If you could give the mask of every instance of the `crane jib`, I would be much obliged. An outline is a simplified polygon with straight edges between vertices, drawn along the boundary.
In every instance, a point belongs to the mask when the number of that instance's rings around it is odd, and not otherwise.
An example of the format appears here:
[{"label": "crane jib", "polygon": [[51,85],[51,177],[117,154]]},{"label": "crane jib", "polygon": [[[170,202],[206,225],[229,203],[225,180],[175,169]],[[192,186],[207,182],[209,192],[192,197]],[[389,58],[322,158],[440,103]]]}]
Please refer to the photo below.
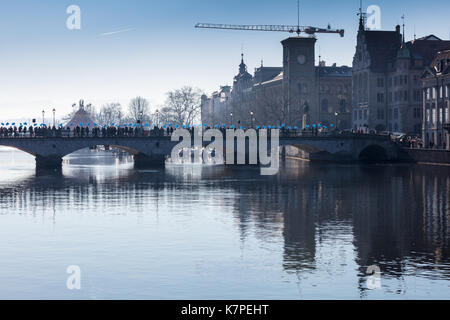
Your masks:
[{"label": "crane jib", "polygon": [[303,33],[311,35],[318,33],[333,33],[338,34],[342,37],[344,37],[345,31],[342,29],[320,28],[308,26],[279,25],[241,25],[221,24],[199,23],[194,26],[197,28],[215,29],[232,30],[257,31],[287,32],[292,33],[296,33],[298,34]]}]

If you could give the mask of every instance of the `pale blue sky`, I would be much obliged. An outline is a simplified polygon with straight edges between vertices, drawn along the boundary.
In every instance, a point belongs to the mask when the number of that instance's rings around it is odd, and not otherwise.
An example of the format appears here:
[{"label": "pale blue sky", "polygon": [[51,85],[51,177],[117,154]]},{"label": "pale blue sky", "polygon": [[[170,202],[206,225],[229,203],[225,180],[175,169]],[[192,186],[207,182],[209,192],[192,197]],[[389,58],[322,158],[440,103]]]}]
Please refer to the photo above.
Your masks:
[{"label": "pale blue sky", "polygon": [[[70,112],[72,103],[82,98],[98,106],[106,102],[119,101],[125,106],[132,97],[140,95],[149,99],[154,109],[164,101],[166,91],[186,85],[193,85],[209,93],[223,85],[232,83],[232,77],[237,73],[242,45],[244,49],[246,61],[251,72],[263,58],[265,66],[281,66],[281,41],[289,35],[280,33],[266,33],[193,29],[196,22],[251,24],[297,24],[297,0],[220,0],[116,0],[112,1],[100,0],[17,0],[11,1],[1,0],[0,27],[1,45],[0,100],[0,120],[27,117],[38,117],[44,107],[50,115],[50,111],[54,106],[60,115]],[[335,35],[320,35],[317,43],[326,62],[351,65],[356,40],[358,0],[323,0],[307,1],[301,0],[301,24],[324,27],[329,23],[335,28],[344,28],[347,34],[343,39]],[[449,38],[450,26],[447,16],[450,8],[449,2],[444,0],[431,0],[426,2],[414,0],[378,1],[364,1],[364,7],[374,4],[380,5],[382,12],[382,28],[393,30],[396,24],[401,24],[401,15],[406,14],[407,38],[412,38],[414,27],[418,36],[434,34],[445,39]],[[77,4],[81,9],[81,30],[67,30],[66,25],[66,7]],[[102,36],[101,34],[120,30],[125,32]]]}]

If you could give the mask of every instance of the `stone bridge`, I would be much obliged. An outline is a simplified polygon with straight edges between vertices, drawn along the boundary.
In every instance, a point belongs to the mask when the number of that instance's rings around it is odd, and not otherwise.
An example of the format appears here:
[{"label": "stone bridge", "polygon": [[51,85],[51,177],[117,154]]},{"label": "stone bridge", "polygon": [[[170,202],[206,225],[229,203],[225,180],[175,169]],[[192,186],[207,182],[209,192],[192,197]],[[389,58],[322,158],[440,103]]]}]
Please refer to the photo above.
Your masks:
[{"label": "stone bridge", "polygon": [[280,145],[284,146],[283,155],[290,157],[296,157],[313,160],[354,162],[355,161],[398,161],[400,158],[400,148],[391,140],[389,136],[367,135],[338,135],[336,136],[300,137],[289,138],[289,137],[280,138]]},{"label": "stone bridge", "polygon": [[[172,149],[179,142],[172,142],[170,137],[166,136],[158,137],[69,137],[23,138],[0,138],[0,145],[18,149],[35,156],[37,168],[58,168],[62,166],[63,157],[82,149],[98,146],[107,146],[125,151],[133,155],[136,166],[162,166],[171,154]],[[280,137],[280,145],[282,154],[286,156],[306,158],[313,160],[342,161],[377,160],[386,161],[395,161],[399,159],[399,149],[396,144],[391,141],[389,137],[362,135],[340,136],[298,137]],[[248,151],[248,139],[246,148]],[[204,142],[204,146],[210,143]]]}]

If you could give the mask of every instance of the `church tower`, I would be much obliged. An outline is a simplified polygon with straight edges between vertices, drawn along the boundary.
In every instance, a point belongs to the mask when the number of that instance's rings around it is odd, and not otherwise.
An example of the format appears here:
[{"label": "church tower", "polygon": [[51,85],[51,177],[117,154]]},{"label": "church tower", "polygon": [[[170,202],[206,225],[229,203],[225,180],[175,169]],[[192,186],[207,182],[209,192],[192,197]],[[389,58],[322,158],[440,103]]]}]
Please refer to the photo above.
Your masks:
[{"label": "church tower", "polygon": [[303,128],[308,124],[310,120],[317,120],[319,115],[317,96],[315,60],[315,47],[316,39],[312,37],[305,38],[301,37],[292,37],[282,41],[283,49],[283,68],[284,72],[283,83],[283,102],[286,121],[291,125],[298,125]]}]

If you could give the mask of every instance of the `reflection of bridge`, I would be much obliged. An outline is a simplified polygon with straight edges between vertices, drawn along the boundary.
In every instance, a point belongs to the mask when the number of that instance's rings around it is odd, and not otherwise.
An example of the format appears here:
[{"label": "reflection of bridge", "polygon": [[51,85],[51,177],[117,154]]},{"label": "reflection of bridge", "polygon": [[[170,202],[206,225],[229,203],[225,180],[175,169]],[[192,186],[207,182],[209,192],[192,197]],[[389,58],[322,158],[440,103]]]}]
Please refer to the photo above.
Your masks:
[{"label": "reflection of bridge", "polygon": [[[135,164],[139,166],[146,165],[163,165],[173,148],[179,142],[172,142],[170,137],[164,136],[157,136],[153,137],[78,137],[74,138],[60,137],[32,138],[0,138],[0,145],[18,149],[35,156],[37,167],[48,168],[57,168],[62,166],[62,158],[79,150],[100,145],[108,146],[126,151],[134,156]],[[311,155],[311,159],[354,161],[371,159],[378,160],[398,160],[398,148],[388,137],[367,135],[340,135],[338,136],[328,136],[310,137],[304,136],[288,137],[280,137],[280,146],[285,147],[285,154],[292,156],[302,156],[304,152]]]}]

